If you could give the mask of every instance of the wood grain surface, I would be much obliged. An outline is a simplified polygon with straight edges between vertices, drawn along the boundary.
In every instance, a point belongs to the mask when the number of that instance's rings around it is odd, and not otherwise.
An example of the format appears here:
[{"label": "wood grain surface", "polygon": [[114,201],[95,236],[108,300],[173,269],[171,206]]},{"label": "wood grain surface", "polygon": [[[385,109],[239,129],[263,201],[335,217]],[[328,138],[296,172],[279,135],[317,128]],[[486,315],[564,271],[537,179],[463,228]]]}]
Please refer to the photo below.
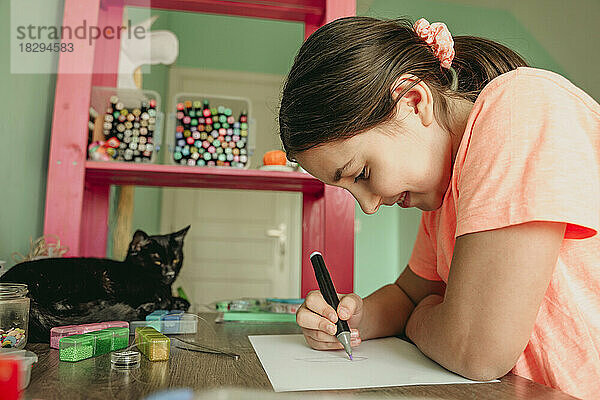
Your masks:
[{"label": "wood grain surface", "polygon": [[[239,398],[240,388],[251,395],[243,398],[260,398],[261,390],[265,398],[291,397],[287,394],[264,393],[274,391],[248,339],[248,335],[301,333],[296,323],[213,323],[217,314],[201,314],[206,321],[200,321],[197,335],[181,335],[185,339],[241,355],[238,361],[223,355],[207,354],[182,350],[172,345],[170,361],[152,362],[143,357],[139,368],[127,371],[111,369],[110,354],[73,363],[58,361],[58,350],[50,349],[48,344],[28,344],[26,348],[38,354],[39,362],[33,366],[30,383],[24,394],[24,399],[139,399],[159,390],[186,387],[191,388],[203,398]],[[500,383],[412,386],[319,392],[296,392],[303,398],[310,395],[327,394],[336,399],[363,397],[437,399],[536,399],[553,400],[574,398],[561,392],[508,373]],[[227,397],[213,395],[215,389],[230,388],[235,395]]]}]

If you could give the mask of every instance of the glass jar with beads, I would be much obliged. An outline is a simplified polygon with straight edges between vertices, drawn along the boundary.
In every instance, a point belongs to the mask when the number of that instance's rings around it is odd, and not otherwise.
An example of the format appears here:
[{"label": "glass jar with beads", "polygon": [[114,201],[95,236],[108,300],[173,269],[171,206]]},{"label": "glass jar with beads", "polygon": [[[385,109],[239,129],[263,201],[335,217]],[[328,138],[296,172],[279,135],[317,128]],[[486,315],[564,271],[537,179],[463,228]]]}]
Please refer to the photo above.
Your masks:
[{"label": "glass jar with beads", "polygon": [[0,349],[12,348],[21,349],[25,347],[27,340],[30,300],[27,296],[28,290],[26,284],[10,283],[0,283]]}]

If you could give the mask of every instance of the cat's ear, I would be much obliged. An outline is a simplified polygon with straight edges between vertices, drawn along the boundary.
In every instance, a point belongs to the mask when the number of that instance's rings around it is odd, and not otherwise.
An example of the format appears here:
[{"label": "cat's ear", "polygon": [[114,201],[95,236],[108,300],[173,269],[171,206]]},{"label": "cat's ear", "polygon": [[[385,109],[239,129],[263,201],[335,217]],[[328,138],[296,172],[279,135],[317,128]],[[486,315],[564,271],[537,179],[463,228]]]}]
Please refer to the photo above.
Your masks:
[{"label": "cat's ear", "polygon": [[188,225],[188,226],[184,228],[179,231],[172,233],[171,236],[174,240],[181,243],[191,226],[192,225]]},{"label": "cat's ear", "polygon": [[149,243],[149,237],[145,232],[141,230],[137,230],[134,234],[131,242],[129,247],[130,251],[135,252],[139,252],[145,245]]}]

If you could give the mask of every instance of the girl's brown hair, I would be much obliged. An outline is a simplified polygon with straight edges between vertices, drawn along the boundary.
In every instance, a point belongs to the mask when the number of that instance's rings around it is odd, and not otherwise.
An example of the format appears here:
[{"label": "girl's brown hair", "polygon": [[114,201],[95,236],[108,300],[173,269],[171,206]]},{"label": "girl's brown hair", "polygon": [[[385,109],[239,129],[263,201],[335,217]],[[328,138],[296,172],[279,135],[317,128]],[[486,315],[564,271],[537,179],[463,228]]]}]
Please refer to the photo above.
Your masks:
[{"label": "girl's brown hair", "polygon": [[497,76],[527,64],[519,54],[503,45],[487,39],[470,36],[453,36],[455,55],[452,65],[459,81],[453,83],[453,72],[441,67],[431,48],[413,30],[413,21],[407,18],[384,20],[368,17],[348,17],[334,21],[323,26],[310,36],[301,47],[284,85],[279,112],[280,137],[289,160],[293,160],[296,154],[321,144],[347,138],[393,119],[396,104],[419,80],[413,82],[394,100],[390,89],[399,76],[411,73],[427,84],[434,97],[434,114],[438,122],[448,129],[448,98],[460,98],[474,102],[484,86]]}]

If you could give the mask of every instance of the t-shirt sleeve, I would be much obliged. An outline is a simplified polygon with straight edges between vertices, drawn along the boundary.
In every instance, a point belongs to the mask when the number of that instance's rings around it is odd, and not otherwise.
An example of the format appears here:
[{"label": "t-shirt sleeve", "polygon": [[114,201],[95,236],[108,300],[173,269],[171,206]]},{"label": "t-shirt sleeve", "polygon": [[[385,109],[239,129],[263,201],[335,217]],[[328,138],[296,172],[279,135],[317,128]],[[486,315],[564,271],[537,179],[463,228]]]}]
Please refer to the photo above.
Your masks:
[{"label": "t-shirt sleeve", "polygon": [[429,235],[429,231],[427,226],[428,222],[428,216],[425,211],[422,216],[415,243],[408,264],[410,269],[417,275],[425,279],[435,281],[440,281],[442,280],[437,271],[437,257],[434,245]]},{"label": "t-shirt sleeve", "polygon": [[600,189],[597,154],[593,143],[599,132],[590,132],[590,115],[598,110],[591,109],[570,90],[544,77],[518,76],[494,89],[484,101],[473,124],[466,153],[457,180],[457,224],[455,236],[533,221],[551,221],[567,223],[565,239],[584,239],[595,235],[598,231],[600,215]]}]

